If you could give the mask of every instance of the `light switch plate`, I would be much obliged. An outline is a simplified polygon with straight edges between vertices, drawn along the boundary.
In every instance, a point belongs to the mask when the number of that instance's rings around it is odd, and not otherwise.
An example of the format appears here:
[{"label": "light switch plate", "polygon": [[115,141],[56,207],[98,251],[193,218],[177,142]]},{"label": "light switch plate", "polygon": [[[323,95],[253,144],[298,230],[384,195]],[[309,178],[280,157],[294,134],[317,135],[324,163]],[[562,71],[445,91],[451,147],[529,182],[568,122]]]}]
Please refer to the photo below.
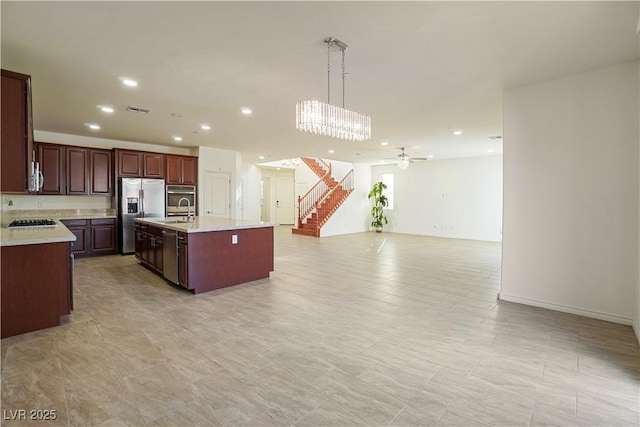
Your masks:
[{"label": "light switch plate", "polygon": [[232,235],[232,244],[237,244],[238,242],[238,235]]}]

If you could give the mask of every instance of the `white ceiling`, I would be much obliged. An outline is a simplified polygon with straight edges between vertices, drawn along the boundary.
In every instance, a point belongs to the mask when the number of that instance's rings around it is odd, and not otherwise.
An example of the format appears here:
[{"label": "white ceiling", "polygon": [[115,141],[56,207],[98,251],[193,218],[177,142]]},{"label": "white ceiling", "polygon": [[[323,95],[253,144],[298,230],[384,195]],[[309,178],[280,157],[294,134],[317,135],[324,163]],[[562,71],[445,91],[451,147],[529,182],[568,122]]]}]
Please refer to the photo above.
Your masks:
[{"label": "white ceiling", "polygon": [[[487,137],[502,134],[502,91],[512,87],[526,85],[612,64],[638,59],[638,2],[135,2],[1,2],[1,67],[32,75],[34,124],[37,130],[176,146],[207,146],[240,151],[246,161],[257,162],[261,154],[266,161],[303,156],[314,156],[352,162],[376,162],[385,157],[395,157],[403,146],[411,156],[442,158],[487,155],[489,150],[502,153],[502,144]],[[373,138],[365,142],[349,142],[295,131],[295,103],[304,99],[326,100],[327,52],[323,39],[331,35],[350,45],[346,55],[347,80],[346,107],[372,116]],[[332,54],[332,103],[341,104],[339,53]],[[147,116],[124,111],[128,104],[152,109]],[[122,86],[119,77],[131,77],[139,81],[137,89]],[[107,115],[99,111],[97,105],[113,105],[115,113]],[[99,123],[101,131],[89,131],[85,123]],[[240,114],[241,107],[250,107],[254,112],[250,117]],[[200,123],[211,124],[211,131],[199,130]],[[183,136],[182,144],[172,141],[174,134]],[[453,129],[463,129],[463,135],[453,136]]]}]

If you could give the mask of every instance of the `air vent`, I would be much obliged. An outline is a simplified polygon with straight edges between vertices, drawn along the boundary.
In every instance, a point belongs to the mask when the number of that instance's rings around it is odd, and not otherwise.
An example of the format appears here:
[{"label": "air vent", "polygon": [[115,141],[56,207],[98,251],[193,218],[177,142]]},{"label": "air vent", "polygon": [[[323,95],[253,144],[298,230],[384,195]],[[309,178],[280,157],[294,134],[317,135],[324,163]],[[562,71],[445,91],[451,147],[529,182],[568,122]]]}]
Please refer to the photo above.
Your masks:
[{"label": "air vent", "polygon": [[126,111],[128,111],[136,113],[146,114],[150,113],[150,109],[136,106],[128,106],[126,109]]},{"label": "air vent", "polygon": [[503,138],[502,136],[498,135],[496,136],[489,136],[488,138],[492,140],[498,140]]}]

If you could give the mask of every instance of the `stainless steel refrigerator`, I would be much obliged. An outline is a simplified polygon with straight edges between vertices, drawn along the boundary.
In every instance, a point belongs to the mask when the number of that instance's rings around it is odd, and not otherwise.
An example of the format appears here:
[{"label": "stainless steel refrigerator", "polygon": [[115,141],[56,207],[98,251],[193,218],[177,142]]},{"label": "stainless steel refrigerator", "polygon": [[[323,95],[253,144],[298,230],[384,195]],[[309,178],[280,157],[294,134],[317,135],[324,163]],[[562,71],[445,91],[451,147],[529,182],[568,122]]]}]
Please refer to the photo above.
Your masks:
[{"label": "stainless steel refrigerator", "polygon": [[135,218],[165,217],[165,181],[161,179],[125,178],[119,178],[118,183],[119,207],[118,205],[120,253],[133,253],[135,250]]}]

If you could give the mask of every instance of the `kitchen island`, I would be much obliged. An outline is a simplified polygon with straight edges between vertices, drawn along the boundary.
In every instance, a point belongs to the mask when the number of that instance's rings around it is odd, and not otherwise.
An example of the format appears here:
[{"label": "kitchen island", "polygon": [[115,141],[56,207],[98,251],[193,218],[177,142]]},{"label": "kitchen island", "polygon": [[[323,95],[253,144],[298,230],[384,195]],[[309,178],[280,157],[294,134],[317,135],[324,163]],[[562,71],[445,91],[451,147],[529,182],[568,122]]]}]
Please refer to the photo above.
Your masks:
[{"label": "kitchen island", "polygon": [[274,257],[273,224],[264,222],[212,217],[196,217],[189,221],[184,217],[136,219],[136,257],[141,263],[155,272],[162,275],[169,281],[191,291],[196,294],[269,277],[270,272],[274,270]]},{"label": "kitchen island", "polygon": [[56,220],[56,226],[48,228],[29,227],[16,229],[7,228],[5,223],[0,230],[1,262],[1,337],[3,338],[60,325],[62,316],[70,314],[73,307],[72,282],[72,271],[73,259],[71,255],[71,243],[77,239],[63,224]]}]

